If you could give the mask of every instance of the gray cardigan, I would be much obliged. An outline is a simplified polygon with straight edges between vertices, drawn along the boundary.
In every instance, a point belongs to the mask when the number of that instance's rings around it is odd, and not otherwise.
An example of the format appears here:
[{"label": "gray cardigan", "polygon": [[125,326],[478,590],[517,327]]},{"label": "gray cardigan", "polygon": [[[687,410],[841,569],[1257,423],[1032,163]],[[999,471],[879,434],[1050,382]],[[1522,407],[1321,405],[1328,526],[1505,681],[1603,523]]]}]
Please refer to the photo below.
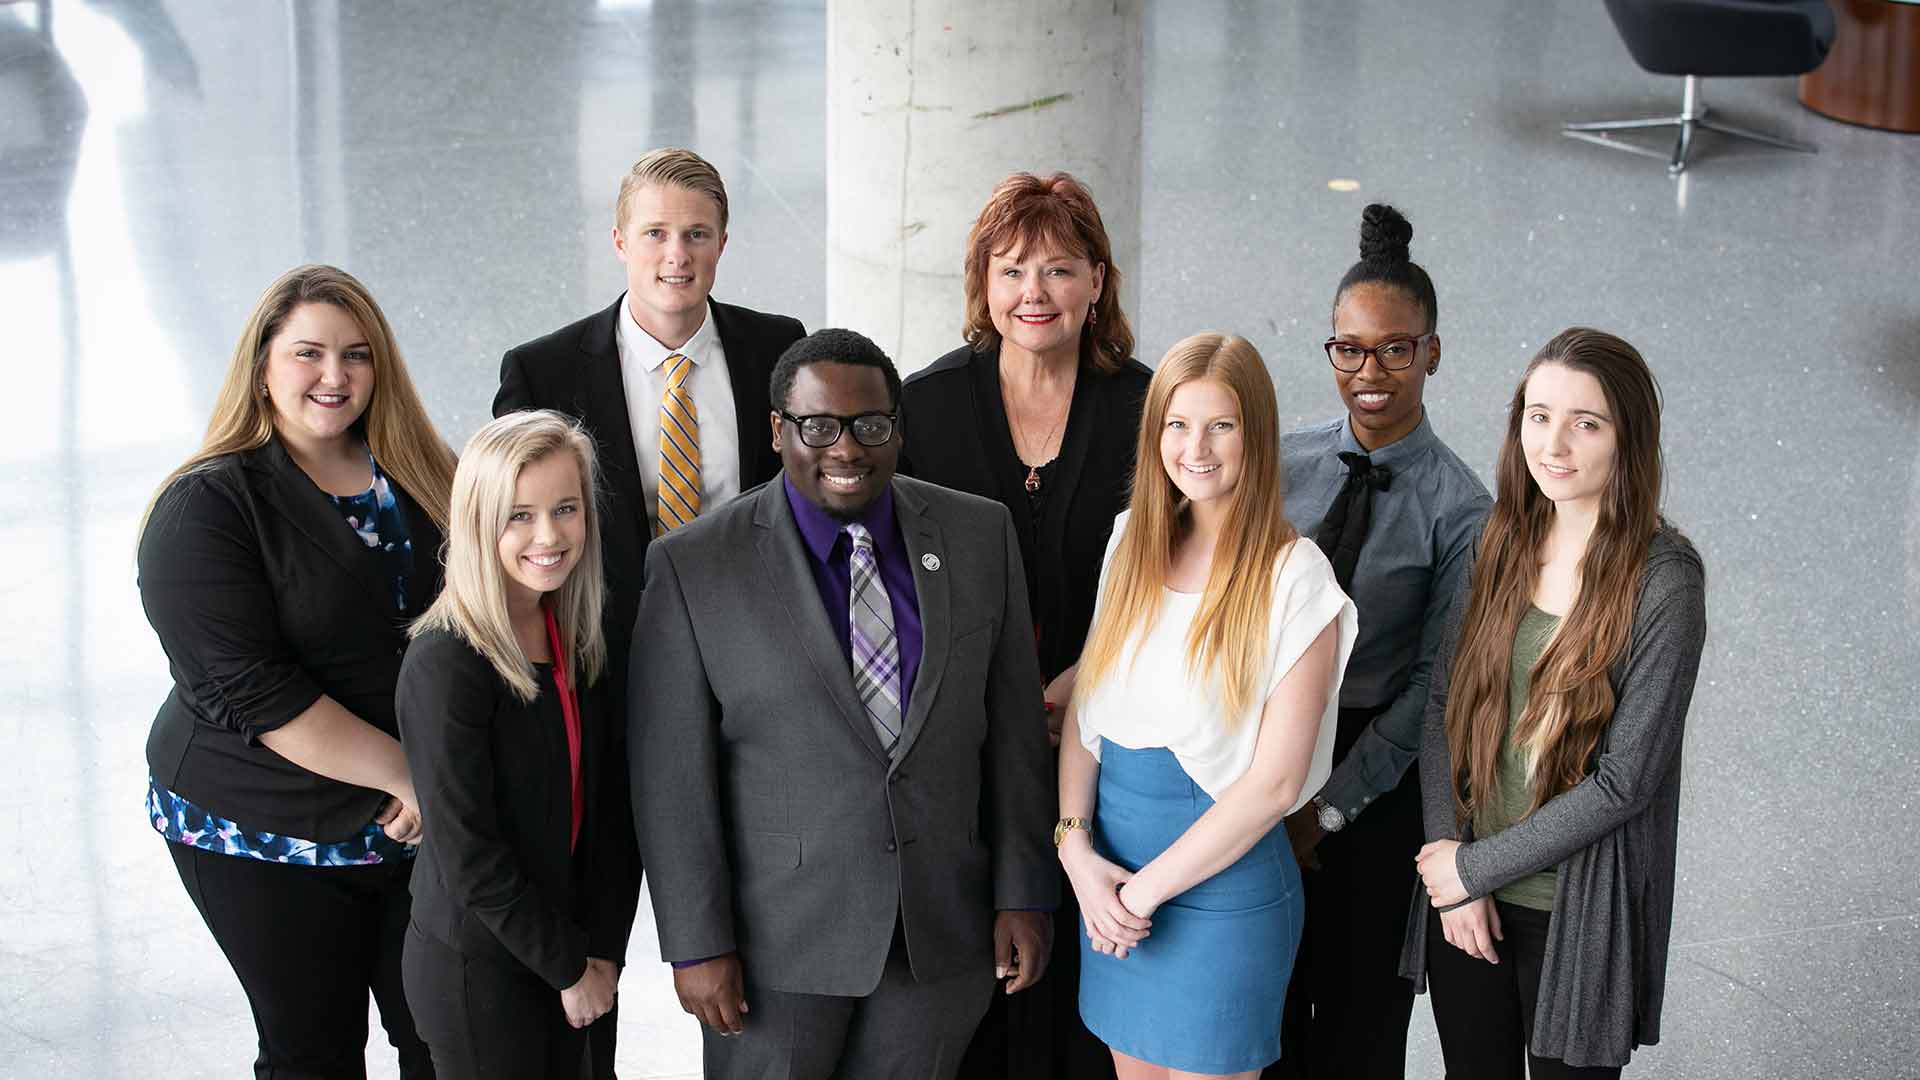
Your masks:
[{"label": "gray cardigan", "polygon": [[[1657,1044],[1672,914],[1683,729],[1706,632],[1703,566],[1689,541],[1665,525],[1653,539],[1639,591],[1629,646],[1610,674],[1617,702],[1588,777],[1513,826],[1489,839],[1475,840],[1455,826],[1451,761],[1443,729],[1451,667],[1465,615],[1466,586],[1453,606],[1434,665],[1420,761],[1426,840],[1461,839],[1457,857],[1460,877],[1471,898],[1479,898],[1538,869],[1557,867],[1557,883],[1530,1045],[1531,1052],[1576,1066],[1625,1066],[1635,1046]],[[1400,969],[1424,993],[1429,903],[1423,889],[1416,887]]]}]

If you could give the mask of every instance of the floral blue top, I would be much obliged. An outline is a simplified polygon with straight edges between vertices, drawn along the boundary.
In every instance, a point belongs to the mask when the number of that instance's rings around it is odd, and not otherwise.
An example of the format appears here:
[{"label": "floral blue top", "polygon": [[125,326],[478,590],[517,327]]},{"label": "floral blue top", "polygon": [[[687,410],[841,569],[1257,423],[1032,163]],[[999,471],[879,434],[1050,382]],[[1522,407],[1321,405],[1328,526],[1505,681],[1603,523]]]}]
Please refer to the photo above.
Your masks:
[{"label": "floral blue top", "polygon": [[[371,865],[396,860],[412,860],[417,849],[389,838],[379,824],[369,822],[358,834],[344,841],[324,843],[268,832],[246,830],[236,823],[205,810],[184,797],[170,791],[150,776],[147,800],[148,819],[158,833],[170,841],[217,853],[290,864],[321,867]],[[346,522],[369,548],[382,551],[397,610],[406,611],[408,579],[412,568],[410,540],[405,517],[388,480],[369,453],[373,484],[364,492],[348,496],[327,495]]]},{"label": "floral blue top", "polygon": [[353,838],[325,844],[275,833],[246,830],[234,822],[211,813],[167,789],[150,777],[147,805],[148,818],[155,830],[168,840],[216,853],[290,864],[321,867],[356,866],[414,859],[416,848],[389,838],[380,825],[370,822]]},{"label": "floral blue top", "polygon": [[368,548],[382,551],[387,572],[392,582],[397,610],[405,612],[408,580],[412,569],[411,545],[404,512],[397,502],[388,479],[369,453],[373,484],[365,491],[351,496],[327,495],[350,528],[354,529]]}]

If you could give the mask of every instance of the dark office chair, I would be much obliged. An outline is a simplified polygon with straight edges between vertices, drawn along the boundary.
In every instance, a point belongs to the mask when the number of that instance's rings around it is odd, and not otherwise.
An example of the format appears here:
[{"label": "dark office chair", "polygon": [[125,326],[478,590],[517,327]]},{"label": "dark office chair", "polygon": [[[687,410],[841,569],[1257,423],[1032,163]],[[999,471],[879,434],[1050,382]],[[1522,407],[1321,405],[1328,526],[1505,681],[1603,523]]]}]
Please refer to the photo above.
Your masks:
[{"label": "dark office chair", "polygon": [[1608,12],[1635,62],[1651,74],[1684,76],[1682,112],[1677,116],[1563,125],[1564,135],[1615,149],[1661,158],[1658,152],[1607,137],[1609,131],[1678,127],[1678,137],[1668,164],[1670,175],[1684,171],[1695,130],[1704,128],[1735,137],[1802,152],[1816,153],[1812,145],[1727,124],[1713,118],[1700,96],[1700,78],[1802,75],[1822,64],[1835,37],[1835,18],[1826,0],[1605,0]]}]

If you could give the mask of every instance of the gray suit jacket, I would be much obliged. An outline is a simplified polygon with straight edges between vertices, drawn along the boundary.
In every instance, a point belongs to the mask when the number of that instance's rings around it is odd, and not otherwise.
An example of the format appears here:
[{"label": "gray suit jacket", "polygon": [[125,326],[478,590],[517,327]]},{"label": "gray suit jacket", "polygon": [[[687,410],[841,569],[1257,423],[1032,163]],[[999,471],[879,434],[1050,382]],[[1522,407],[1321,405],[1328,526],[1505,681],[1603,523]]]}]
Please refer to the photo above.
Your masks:
[{"label": "gray suit jacket", "polygon": [[926,639],[895,761],[883,751],[853,687],[850,668],[821,604],[783,486],[778,478],[651,544],[632,654],[629,712],[633,805],[664,960],[685,961],[737,951],[751,982],[777,991],[863,997],[878,986],[897,922],[902,923],[913,973],[923,982],[992,966],[992,923],[996,910],[1050,908],[1057,902],[1057,873],[1048,839],[1054,808],[1036,655],[1018,544],[1006,509],[994,502],[899,476],[893,482],[895,508],[911,560]]}]

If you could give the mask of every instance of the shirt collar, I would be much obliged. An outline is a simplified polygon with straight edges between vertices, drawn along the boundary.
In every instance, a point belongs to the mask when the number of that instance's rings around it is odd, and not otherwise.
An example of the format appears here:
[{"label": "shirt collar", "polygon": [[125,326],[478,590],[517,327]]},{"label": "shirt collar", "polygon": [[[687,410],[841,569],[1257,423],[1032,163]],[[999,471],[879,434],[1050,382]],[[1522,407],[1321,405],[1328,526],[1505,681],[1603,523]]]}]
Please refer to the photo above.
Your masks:
[{"label": "shirt collar", "polygon": [[1423,404],[1421,420],[1414,430],[1398,441],[1372,451],[1363,449],[1353,434],[1351,415],[1342,420],[1339,436],[1339,450],[1367,455],[1373,464],[1393,466],[1409,462],[1438,444],[1439,440],[1432,428],[1429,415],[1425,413]]},{"label": "shirt collar", "polygon": [[704,317],[701,326],[683,346],[677,349],[670,349],[660,343],[637,323],[627,302],[627,295],[623,294],[619,305],[620,317],[617,321],[618,344],[623,355],[642,370],[656,371],[670,355],[678,354],[687,356],[696,366],[703,364],[716,337],[710,309],[703,309]]},{"label": "shirt collar", "polygon": [[[783,471],[782,481],[796,524],[807,547],[816,561],[826,564],[839,537],[847,524],[814,505],[798,490]],[[865,526],[874,539],[876,558],[890,546],[898,532],[891,484],[854,520]]]}]

